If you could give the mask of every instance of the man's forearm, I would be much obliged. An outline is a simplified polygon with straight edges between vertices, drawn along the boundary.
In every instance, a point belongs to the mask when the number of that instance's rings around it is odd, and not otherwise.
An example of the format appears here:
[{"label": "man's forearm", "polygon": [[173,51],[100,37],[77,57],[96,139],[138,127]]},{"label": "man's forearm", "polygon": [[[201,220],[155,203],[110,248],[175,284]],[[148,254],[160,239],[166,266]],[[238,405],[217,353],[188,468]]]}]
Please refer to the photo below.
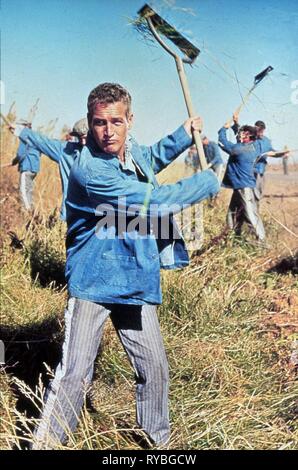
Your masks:
[{"label": "man's forearm", "polygon": [[223,127],[219,130],[218,135],[219,143],[223,150],[229,153],[233,150],[235,144],[234,144],[228,140],[226,135],[227,129],[226,127]]}]

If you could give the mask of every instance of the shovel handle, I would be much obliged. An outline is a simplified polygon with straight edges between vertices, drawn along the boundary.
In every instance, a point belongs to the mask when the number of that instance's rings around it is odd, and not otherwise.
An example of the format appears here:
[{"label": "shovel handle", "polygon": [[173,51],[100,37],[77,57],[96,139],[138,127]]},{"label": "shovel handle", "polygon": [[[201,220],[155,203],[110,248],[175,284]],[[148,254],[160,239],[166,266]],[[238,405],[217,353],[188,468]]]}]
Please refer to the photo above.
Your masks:
[{"label": "shovel handle", "polygon": [[[189,117],[195,117],[196,115],[193,106],[189,88],[182,60],[179,56],[175,56],[175,60],[178,73],[183,92],[186,105]],[[200,133],[199,131],[193,131],[193,137],[196,147],[199,158],[199,161],[201,170],[204,170],[208,168],[208,166],[205,155]]]},{"label": "shovel handle", "polygon": [[[150,17],[147,17],[146,20],[150,30],[155,38],[159,43],[175,60],[178,73],[183,92],[186,105],[188,112],[189,117],[195,117],[196,115],[193,108],[190,92],[185,72],[183,63],[183,59],[176,54],[161,38],[157,32],[154,26]],[[193,131],[193,137],[196,147],[198,153],[200,166],[201,170],[207,169],[208,167],[199,131]]]},{"label": "shovel handle", "polygon": [[[253,86],[244,97],[241,103],[236,109],[233,114],[235,114],[239,115],[243,108],[247,103],[251,95],[256,87],[256,85],[253,85]],[[228,122],[227,124],[229,124],[229,128],[232,125],[233,119],[232,117]]]}]

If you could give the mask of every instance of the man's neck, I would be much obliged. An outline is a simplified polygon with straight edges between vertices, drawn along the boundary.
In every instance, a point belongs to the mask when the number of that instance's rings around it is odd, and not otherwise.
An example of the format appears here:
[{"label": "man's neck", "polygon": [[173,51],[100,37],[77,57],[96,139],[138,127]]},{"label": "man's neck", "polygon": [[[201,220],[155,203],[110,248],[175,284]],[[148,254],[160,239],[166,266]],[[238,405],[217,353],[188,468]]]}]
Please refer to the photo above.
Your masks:
[{"label": "man's neck", "polygon": [[118,160],[119,159],[121,163],[125,163],[125,152],[122,153],[124,154],[119,154],[118,156]]}]

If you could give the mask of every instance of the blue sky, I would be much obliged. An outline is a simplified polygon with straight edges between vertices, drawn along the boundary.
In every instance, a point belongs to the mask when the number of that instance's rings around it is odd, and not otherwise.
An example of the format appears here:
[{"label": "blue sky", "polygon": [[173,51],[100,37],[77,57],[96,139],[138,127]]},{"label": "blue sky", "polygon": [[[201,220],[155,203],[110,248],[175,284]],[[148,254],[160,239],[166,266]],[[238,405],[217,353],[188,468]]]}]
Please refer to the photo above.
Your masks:
[{"label": "blue sky", "polygon": [[[5,84],[5,103],[2,110],[6,112],[12,102],[16,100],[19,117],[26,117],[35,100],[40,97],[40,103],[34,126],[45,124],[58,116],[57,130],[64,124],[72,125],[74,121],[85,115],[87,96],[93,87],[104,81],[119,82],[128,88],[132,95],[135,120],[134,135],[142,143],[150,144],[178,126],[187,117],[183,97],[173,59],[158,46],[152,47],[145,43],[129,24],[129,19],[134,17],[145,1],[131,0],[2,0],[1,7],[2,18],[1,79]],[[241,115],[241,123],[252,123],[258,119],[265,120],[269,134],[277,148],[285,144],[298,148],[298,104],[290,101],[296,90],[290,88],[298,78],[298,0],[251,0],[245,3],[234,0],[164,0],[153,2],[163,16],[192,40],[202,50],[195,66],[186,68],[195,108],[204,120],[204,131],[212,139],[216,139],[218,129],[241,101],[236,75],[240,83],[240,91],[244,94],[253,83],[254,76],[270,64],[275,70],[257,89],[255,94]]]}]

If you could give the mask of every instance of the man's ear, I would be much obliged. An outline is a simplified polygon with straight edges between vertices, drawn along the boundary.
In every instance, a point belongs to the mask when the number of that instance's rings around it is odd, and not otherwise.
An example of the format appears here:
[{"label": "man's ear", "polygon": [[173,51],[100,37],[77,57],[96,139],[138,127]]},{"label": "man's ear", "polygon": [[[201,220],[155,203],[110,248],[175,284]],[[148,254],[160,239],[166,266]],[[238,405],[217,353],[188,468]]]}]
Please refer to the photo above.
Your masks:
[{"label": "man's ear", "polygon": [[128,118],[128,129],[131,129],[133,124],[133,114],[130,114]]}]

